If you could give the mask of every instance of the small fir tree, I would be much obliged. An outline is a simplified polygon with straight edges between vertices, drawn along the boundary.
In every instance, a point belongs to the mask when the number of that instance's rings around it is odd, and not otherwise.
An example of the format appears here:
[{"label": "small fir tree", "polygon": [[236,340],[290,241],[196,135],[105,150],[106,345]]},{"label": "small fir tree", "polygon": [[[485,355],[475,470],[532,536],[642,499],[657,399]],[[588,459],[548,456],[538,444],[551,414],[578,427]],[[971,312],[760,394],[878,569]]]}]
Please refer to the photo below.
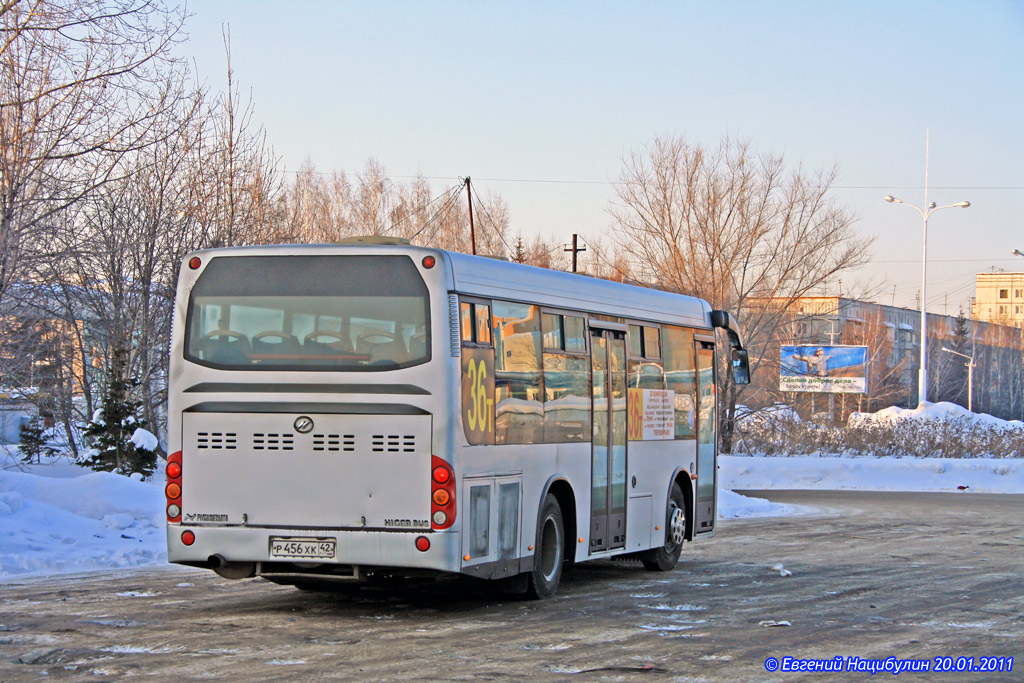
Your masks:
[{"label": "small fir tree", "polygon": [[511,260],[516,263],[525,263],[528,256],[521,232],[517,237]]},{"label": "small fir tree", "polygon": [[83,464],[97,471],[111,471],[127,475],[137,472],[145,476],[151,475],[156,466],[156,452],[132,441],[136,430],[145,428],[146,423],[137,417],[141,403],[133,398],[139,382],[124,379],[125,351],[116,351],[112,363],[111,378],[104,395],[101,409],[96,412],[83,433],[92,448],[84,456]]},{"label": "small fir tree", "polygon": [[43,456],[52,456],[55,452],[53,448],[48,445],[44,435],[44,428],[37,416],[19,427],[19,450],[23,456],[22,461],[28,463],[40,463]]}]

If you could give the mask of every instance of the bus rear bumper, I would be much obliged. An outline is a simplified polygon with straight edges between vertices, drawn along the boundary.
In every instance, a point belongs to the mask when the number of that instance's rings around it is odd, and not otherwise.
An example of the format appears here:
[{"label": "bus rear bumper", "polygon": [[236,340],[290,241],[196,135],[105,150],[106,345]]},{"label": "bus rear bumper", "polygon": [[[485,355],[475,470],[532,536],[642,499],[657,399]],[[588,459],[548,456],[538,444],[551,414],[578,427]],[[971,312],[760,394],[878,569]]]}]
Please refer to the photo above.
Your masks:
[{"label": "bus rear bumper", "polygon": [[[461,567],[459,536],[456,532],[400,532],[321,530],[276,528],[182,526],[169,524],[167,528],[168,562],[213,568],[223,563],[266,563],[291,562],[298,566],[336,565],[389,567],[433,570],[445,572],[459,572]],[[271,555],[271,539],[303,539],[334,540],[335,556],[328,558],[282,558]],[[422,552],[415,543],[421,536],[429,540],[429,548]],[[195,541],[186,546],[181,537],[187,530],[192,532]]]}]

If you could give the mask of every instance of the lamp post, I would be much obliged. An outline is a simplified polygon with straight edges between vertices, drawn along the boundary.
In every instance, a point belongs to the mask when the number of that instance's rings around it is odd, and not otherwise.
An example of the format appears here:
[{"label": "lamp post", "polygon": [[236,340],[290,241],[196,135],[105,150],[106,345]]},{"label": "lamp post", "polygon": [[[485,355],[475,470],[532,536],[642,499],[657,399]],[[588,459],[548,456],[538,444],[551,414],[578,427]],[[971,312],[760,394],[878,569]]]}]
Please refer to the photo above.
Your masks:
[{"label": "lamp post", "polygon": [[[937,207],[935,202],[926,203],[926,209],[922,209],[915,205],[906,203],[891,195],[884,196],[885,202],[900,204],[913,208],[919,212],[923,219],[922,279],[921,298],[921,345],[919,379],[919,404],[923,404],[927,399],[927,328],[926,312],[927,254],[927,234],[929,217],[936,211],[949,208],[966,208],[970,206],[969,201],[962,201],[955,204]],[[927,188],[926,190],[926,202],[927,202]]]},{"label": "lamp post", "polygon": [[973,370],[976,365],[973,357],[946,347],[942,347],[943,351],[960,356],[969,360],[965,365],[968,369],[968,396],[967,407],[968,411],[973,412],[972,407]]}]

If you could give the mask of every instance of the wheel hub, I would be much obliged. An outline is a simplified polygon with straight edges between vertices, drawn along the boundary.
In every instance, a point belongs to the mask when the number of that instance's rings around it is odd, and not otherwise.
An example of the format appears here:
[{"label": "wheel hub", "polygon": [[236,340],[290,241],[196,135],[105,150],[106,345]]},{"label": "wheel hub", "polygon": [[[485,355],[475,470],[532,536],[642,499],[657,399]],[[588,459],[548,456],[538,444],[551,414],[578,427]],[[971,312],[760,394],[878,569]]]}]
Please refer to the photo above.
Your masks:
[{"label": "wheel hub", "polygon": [[685,534],[685,515],[681,508],[675,507],[672,513],[670,523],[670,533],[673,545],[680,545],[684,542]]}]

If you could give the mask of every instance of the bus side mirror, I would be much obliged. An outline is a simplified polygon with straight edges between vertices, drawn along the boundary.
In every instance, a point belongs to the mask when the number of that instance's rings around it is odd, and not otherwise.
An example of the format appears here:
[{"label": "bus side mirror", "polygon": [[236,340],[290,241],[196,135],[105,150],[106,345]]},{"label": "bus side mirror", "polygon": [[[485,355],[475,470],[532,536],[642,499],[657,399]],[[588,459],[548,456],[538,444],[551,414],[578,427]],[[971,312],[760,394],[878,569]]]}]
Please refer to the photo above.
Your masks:
[{"label": "bus side mirror", "polygon": [[745,349],[732,349],[732,368],[734,383],[738,385],[745,385],[750,383],[750,373],[748,351]]}]

